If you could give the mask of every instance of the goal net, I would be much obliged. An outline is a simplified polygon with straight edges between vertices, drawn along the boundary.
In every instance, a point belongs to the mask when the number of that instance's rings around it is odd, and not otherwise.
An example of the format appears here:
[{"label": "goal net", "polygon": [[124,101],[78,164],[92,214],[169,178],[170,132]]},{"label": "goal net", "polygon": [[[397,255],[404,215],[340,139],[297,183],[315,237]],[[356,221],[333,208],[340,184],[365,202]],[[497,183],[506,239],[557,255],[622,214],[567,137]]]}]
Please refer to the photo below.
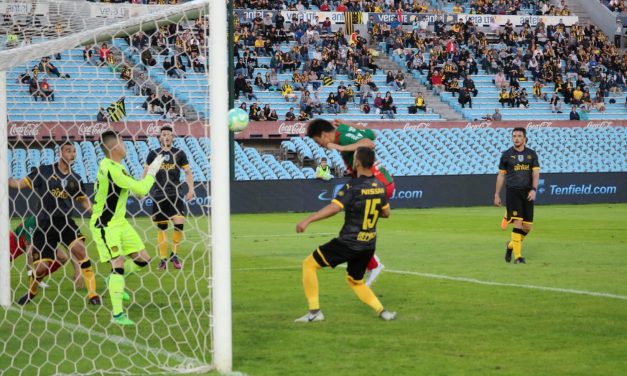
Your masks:
[{"label": "goal net", "polygon": [[[230,369],[230,279],[228,271],[219,272],[225,284],[218,297],[222,311],[229,314],[220,321],[213,316],[216,268],[228,269],[228,219],[219,228],[209,222],[216,206],[211,197],[227,201],[218,208],[228,214],[228,161],[222,145],[210,137],[208,124],[223,123],[227,113],[226,3],[203,0],[173,6],[151,7],[136,13],[113,12],[114,17],[104,19],[79,7],[72,11],[72,25],[81,25],[82,30],[65,30],[56,34],[23,28],[0,52],[0,236],[3,242],[0,253],[0,373],[20,375],[80,374],[157,374],[204,373],[216,368],[223,371]],[[101,133],[114,129],[121,139],[120,144],[101,142]],[[211,228],[226,232],[216,256]],[[103,260],[121,255],[127,260],[122,270]],[[212,134],[226,146],[228,137],[227,125]],[[209,187],[210,176],[224,180],[227,188]],[[148,167],[158,154],[164,157],[157,171]],[[217,7],[220,19],[214,27],[210,15]],[[209,56],[209,44],[225,51]],[[150,174],[156,174],[150,192],[140,190],[151,182]],[[44,21],[53,29],[58,25],[53,17]],[[106,171],[101,162],[106,157],[113,162]],[[129,227],[123,227],[119,213],[125,213]],[[219,339],[212,338],[216,324],[222,332]],[[119,167],[124,170],[119,177],[113,170]],[[133,188],[128,178],[140,182]],[[220,79],[209,80],[218,71]],[[125,190],[130,192],[124,204]],[[214,347],[222,339],[223,347]]]}]

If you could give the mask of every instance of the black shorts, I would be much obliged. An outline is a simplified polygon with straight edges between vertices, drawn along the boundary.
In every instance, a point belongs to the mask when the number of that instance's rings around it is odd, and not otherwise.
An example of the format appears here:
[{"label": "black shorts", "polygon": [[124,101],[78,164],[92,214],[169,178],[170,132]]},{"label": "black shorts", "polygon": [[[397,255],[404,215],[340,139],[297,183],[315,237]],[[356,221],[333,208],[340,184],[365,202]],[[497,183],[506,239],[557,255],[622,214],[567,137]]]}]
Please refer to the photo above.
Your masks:
[{"label": "black shorts", "polygon": [[355,281],[360,281],[364,279],[364,275],[370,260],[374,254],[375,250],[354,250],[350,248],[336,238],[323,245],[313,252],[313,256],[317,263],[322,267],[329,266],[333,268],[345,262],[347,263],[347,274]]},{"label": "black shorts", "polygon": [[178,194],[173,197],[155,198],[153,202],[153,207],[152,218],[153,222],[162,222],[167,221],[174,217],[179,216],[184,217],[186,213],[186,207],[185,203],[181,197]]},{"label": "black shorts", "polygon": [[508,221],[517,220],[521,220],[526,223],[533,224],[534,208],[534,201],[529,201],[527,198],[530,190],[512,189],[511,188],[506,190],[506,197],[507,219]]},{"label": "black shorts", "polygon": [[84,238],[79,228],[72,218],[66,217],[60,217],[49,219],[37,219],[37,225],[34,231],[32,239],[33,249],[33,261],[47,259],[54,260],[56,257],[56,251],[59,243],[69,250],[74,242]]}]

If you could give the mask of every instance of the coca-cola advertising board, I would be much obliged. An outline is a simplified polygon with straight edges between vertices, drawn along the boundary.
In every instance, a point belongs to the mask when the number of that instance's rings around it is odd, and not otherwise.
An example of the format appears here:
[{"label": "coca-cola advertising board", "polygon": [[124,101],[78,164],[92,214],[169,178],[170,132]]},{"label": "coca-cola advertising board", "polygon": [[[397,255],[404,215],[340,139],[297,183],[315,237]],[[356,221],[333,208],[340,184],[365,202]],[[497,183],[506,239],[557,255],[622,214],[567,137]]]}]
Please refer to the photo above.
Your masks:
[{"label": "coca-cola advertising board", "polygon": [[[160,128],[165,125],[171,125],[177,135],[198,137],[209,136],[210,127],[201,121],[186,122],[142,121],[138,122],[115,123],[85,122],[48,122],[44,123],[28,122],[9,122],[8,136],[12,139],[33,139],[37,140],[50,139],[60,140],[67,137],[77,140],[90,140],[97,139],[101,133],[108,129],[113,129],[119,132],[122,136],[133,139],[138,139],[158,135]],[[497,122],[487,121],[465,122],[431,121],[422,122],[416,121],[389,121],[355,122],[356,125],[372,129],[402,129],[407,130],[457,128],[504,128],[523,127],[528,129],[560,127],[579,128],[592,128],[623,127],[627,126],[627,120],[581,121],[511,121]],[[235,134],[236,139],[284,139],[306,135],[307,122],[253,122],[243,131]]]}]

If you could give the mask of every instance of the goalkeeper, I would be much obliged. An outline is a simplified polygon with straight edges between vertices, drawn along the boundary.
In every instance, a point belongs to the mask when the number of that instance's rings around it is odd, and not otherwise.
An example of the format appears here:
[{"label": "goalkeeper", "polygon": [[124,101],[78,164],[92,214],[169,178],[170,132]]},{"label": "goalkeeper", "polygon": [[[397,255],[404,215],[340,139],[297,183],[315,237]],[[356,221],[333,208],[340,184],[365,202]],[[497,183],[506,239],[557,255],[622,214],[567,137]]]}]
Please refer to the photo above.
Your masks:
[{"label": "goalkeeper", "polygon": [[111,262],[112,272],[108,280],[108,288],[112,306],[113,322],[122,325],[134,325],[134,322],[127,317],[123,310],[123,302],[125,282],[125,274],[140,270],[149,263],[150,258],[140,237],[125,218],[127,197],[130,191],[139,196],[145,196],[150,190],[155,181],[155,177],[163,161],[163,156],[157,156],[147,169],[147,176],[139,181],[130,177],[122,164],[122,160],[126,157],[126,149],[124,143],[113,130],[104,132],[101,136],[101,146],[105,155],[104,159],[100,162],[95,190],[96,191],[93,209],[93,214],[90,221],[90,229],[98,250],[101,262]]},{"label": "goalkeeper", "polygon": [[[326,120],[316,119],[309,123],[307,131],[307,136],[311,138],[319,145],[330,150],[336,149],[341,155],[347,170],[352,177],[356,177],[353,168],[353,156],[355,151],[360,147],[366,147],[373,150],[375,149],[375,145],[374,141],[376,137],[373,131],[345,121],[337,119],[332,124]],[[386,192],[386,197],[388,200],[392,197],[395,187],[393,179],[389,172],[377,162],[372,166],[371,170],[375,179],[380,181],[384,185]],[[384,266],[376,255],[374,254],[367,267],[368,275],[366,279],[366,285],[370,287],[384,268]]]}]

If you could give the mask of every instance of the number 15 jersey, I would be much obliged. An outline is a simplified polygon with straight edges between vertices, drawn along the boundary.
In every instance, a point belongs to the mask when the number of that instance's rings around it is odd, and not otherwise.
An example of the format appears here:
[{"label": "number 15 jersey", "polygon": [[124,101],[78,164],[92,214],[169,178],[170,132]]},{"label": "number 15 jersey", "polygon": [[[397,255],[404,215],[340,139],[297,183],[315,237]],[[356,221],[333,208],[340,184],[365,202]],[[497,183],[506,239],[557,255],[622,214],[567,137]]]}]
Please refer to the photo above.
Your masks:
[{"label": "number 15 jersey", "polygon": [[367,251],[375,249],[376,241],[376,225],[378,221],[380,211],[385,208],[389,207],[385,186],[378,180],[374,177],[370,177],[360,176],[349,181],[337,194],[332,202],[344,209],[345,213],[345,220],[338,239],[351,249],[359,251]]}]

